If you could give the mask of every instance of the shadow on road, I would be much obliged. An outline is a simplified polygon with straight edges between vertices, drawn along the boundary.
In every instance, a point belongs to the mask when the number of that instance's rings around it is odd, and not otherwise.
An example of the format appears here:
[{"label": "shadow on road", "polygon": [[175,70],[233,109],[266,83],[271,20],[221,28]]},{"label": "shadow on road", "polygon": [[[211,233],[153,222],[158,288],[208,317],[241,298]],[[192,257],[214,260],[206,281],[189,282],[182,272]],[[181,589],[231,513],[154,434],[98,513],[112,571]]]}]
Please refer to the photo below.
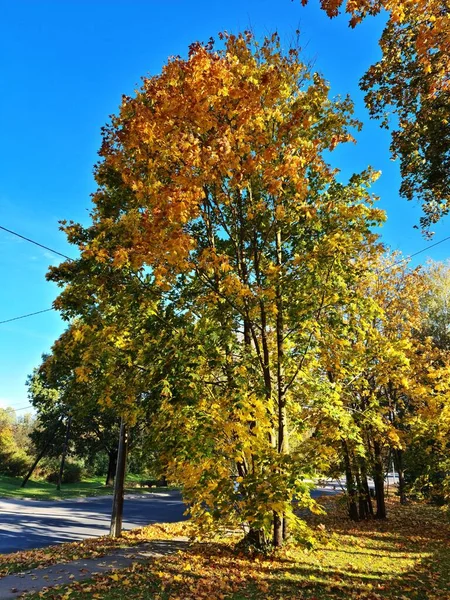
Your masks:
[{"label": "shadow on road", "polygon": [[[111,508],[111,497],[104,499],[94,498],[90,501],[81,502],[73,501],[55,502],[0,500],[0,553],[5,553],[51,545],[66,542],[79,541],[86,538],[106,535],[109,531]],[[124,529],[131,529],[154,523],[181,521],[185,519],[184,514],[185,507],[180,495],[172,494],[166,497],[151,497],[127,498],[124,507]]]}]

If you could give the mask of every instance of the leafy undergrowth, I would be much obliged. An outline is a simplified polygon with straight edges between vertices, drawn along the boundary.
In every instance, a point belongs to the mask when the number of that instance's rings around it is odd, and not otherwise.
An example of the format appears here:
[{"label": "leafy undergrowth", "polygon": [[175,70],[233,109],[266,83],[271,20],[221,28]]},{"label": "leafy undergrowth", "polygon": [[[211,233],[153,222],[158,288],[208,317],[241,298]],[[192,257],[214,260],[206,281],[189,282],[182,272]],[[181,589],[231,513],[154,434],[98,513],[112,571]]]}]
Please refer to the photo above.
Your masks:
[{"label": "leafy undergrowth", "polygon": [[[93,477],[78,483],[68,484],[63,484],[61,490],[57,491],[55,485],[42,481],[29,480],[25,488],[21,488],[22,478],[4,476],[0,475],[0,497],[13,498],[29,498],[39,500],[53,500],[74,498],[81,497],[94,497],[113,494],[113,488],[104,485],[104,477]],[[126,493],[142,493],[149,492],[166,491],[168,488],[144,488],[136,487],[138,482],[137,478],[128,478],[126,484]]]},{"label": "leafy undergrowth", "polygon": [[99,558],[109,554],[120,548],[131,547],[153,540],[167,540],[177,536],[189,535],[188,524],[183,522],[171,524],[156,524],[130,531],[124,532],[122,537],[113,539],[107,536],[87,539],[80,542],[73,542],[7,554],[0,554],[0,578],[12,573],[27,571],[33,568],[65,563],[75,560],[89,558]]},{"label": "leafy undergrowth", "polygon": [[131,568],[58,590],[50,590],[29,598],[86,600],[91,599],[119,600],[127,596],[136,599],[161,600],[209,600],[278,599],[341,600],[350,598],[361,600],[450,600],[450,526],[444,512],[432,507],[419,505],[401,507],[393,501],[389,502],[389,518],[386,522],[372,521],[354,524],[348,521],[337,500],[328,500],[329,512],[328,516],[312,516],[308,519],[320,538],[314,551],[308,551],[292,547],[270,557],[251,557],[235,552],[230,542],[191,545],[187,551],[152,560],[146,564],[136,564]]}]

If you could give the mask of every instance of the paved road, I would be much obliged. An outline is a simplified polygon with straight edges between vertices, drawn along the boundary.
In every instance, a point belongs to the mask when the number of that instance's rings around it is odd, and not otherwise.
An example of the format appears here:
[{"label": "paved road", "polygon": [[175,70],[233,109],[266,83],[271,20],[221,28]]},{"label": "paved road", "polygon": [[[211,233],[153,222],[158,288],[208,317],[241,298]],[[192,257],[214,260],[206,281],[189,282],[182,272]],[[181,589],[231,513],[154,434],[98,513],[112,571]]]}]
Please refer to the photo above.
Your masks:
[{"label": "paved road", "polygon": [[[106,535],[109,531],[112,497],[100,497],[98,498],[84,498],[62,501],[42,501],[0,498],[0,553],[5,553],[46,546],[63,542],[78,541],[86,538]],[[178,492],[171,491],[167,493],[130,496],[125,499],[124,510],[124,528],[129,529],[157,522],[174,522],[182,520],[185,507]]]},{"label": "paved road", "polygon": [[[62,501],[42,501],[15,499],[0,499],[0,554],[33,548],[41,547],[64,542],[77,541],[91,537],[106,535],[109,531],[112,497],[102,497],[100,498],[84,498]],[[157,522],[176,522],[184,519],[183,513],[186,508],[178,491],[171,491],[166,493],[150,494],[126,497],[124,507],[124,528],[129,529]],[[332,489],[312,489],[311,496],[316,497],[322,494],[332,494],[337,493]]]}]

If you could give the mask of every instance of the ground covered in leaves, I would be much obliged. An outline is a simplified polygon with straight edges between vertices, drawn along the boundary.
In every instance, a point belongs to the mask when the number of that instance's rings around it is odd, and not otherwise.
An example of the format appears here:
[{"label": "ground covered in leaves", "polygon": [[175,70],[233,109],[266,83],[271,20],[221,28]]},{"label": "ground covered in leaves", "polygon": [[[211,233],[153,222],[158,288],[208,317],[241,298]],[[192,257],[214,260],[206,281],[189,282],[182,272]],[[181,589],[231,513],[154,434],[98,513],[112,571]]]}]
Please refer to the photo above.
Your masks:
[{"label": "ground covered in leaves", "polygon": [[[296,547],[287,548],[273,556],[247,556],[234,550],[231,542],[193,544],[187,551],[154,559],[147,563],[107,575],[99,576],[88,582],[75,584],[60,590],[50,590],[32,598],[87,600],[93,598],[118,600],[126,596],[150,600],[253,599],[281,600],[290,599],[328,600],[349,598],[363,600],[450,600],[450,525],[446,513],[437,508],[421,505],[402,507],[391,500],[389,508],[389,518],[386,522],[372,521],[354,524],[346,518],[344,510],[334,498],[329,503],[329,515],[310,517],[310,524],[316,530],[319,540],[314,550],[309,551]],[[160,539],[188,533],[189,524],[166,526],[152,526],[129,535],[131,540]]]},{"label": "ground covered in leaves", "polygon": [[114,553],[116,549],[128,547],[132,548],[143,543],[154,540],[169,540],[176,536],[189,535],[189,530],[186,534],[187,524],[183,522],[172,524],[157,524],[129,531],[124,532],[121,538],[114,539],[107,536],[96,538],[91,538],[78,542],[67,543],[7,554],[0,554],[0,578],[13,573],[23,572],[38,567],[44,567],[87,558],[99,558]]}]

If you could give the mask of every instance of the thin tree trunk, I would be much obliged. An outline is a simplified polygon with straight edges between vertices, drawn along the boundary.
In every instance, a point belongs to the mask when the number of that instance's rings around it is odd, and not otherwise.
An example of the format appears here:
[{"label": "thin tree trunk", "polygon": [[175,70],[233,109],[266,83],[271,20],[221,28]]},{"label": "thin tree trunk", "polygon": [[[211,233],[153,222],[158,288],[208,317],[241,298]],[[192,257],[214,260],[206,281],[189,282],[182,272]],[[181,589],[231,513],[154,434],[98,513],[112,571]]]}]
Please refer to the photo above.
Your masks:
[{"label": "thin tree trunk", "polygon": [[52,444],[56,433],[63,419],[59,418],[56,425],[52,431],[52,433],[49,437],[47,441],[44,445],[27,474],[22,481],[21,488],[24,488],[36,468],[38,464],[45,454],[48,449]]},{"label": "thin tree trunk", "polygon": [[276,547],[281,547],[283,544],[283,521],[282,517],[279,513],[274,511],[273,516],[273,545]]},{"label": "thin tree trunk", "polygon": [[24,478],[21,484],[21,488],[24,488],[36,468],[38,464],[45,454],[51,443],[47,443],[38,455],[30,469]]},{"label": "thin tree trunk", "polygon": [[368,510],[366,498],[366,494],[362,482],[362,478],[359,470],[357,466],[355,469],[355,474],[356,484],[358,492],[358,511],[360,520],[365,520],[368,515]]},{"label": "thin tree trunk", "polygon": [[108,452],[108,467],[106,480],[105,485],[108,487],[112,487],[114,484],[115,475],[117,466],[117,449]]},{"label": "thin tree trunk", "polygon": [[[285,381],[284,364],[284,312],[282,290],[282,282],[278,281],[276,288],[276,306],[277,310],[276,323],[277,365],[277,391],[278,413],[278,441],[277,445],[278,453],[283,454],[289,454],[289,444],[287,418]],[[284,515],[274,513],[273,524],[273,542],[275,547],[280,547],[288,534],[286,519]],[[277,228],[276,236],[277,266],[280,268],[279,277],[281,277],[281,271],[283,263],[282,248],[282,240],[281,229]]]},{"label": "thin tree trunk", "polygon": [[358,509],[356,501],[356,491],[353,474],[351,468],[350,458],[348,448],[346,442],[342,441],[344,460],[346,483],[348,498],[348,512],[350,519],[354,521],[358,521]]},{"label": "thin tree trunk", "polygon": [[57,490],[60,491],[62,482],[64,467],[69,443],[72,417],[70,414],[67,420],[66,431],[64,442],[61,459],[59,472],[58,475]]},{"label": "thin tree trunk", "polygon": [[[261,341],[263,362],[262,366],[265,388],[265,394],[268,405],[270,405],[272,398],[272,379],[270,369],[270,354],[267,336],[267,314],[265,305],[263,300],[260,297],[259,302],[261,325]],[[253,245],[253,259],[254,269],[257,285],[262,286],[258,249],[257,234],[255,230],[254,234]],[[275,447],[276,441],[274,432],[269,432],[269,442],[272,447]]]},{"label": "thin tree trunk", "polygon": [[400,503],[403,505],[407,504],[406,490],[405,485],[404,473],[403,464],[403,450],[399,449],[393,451],[393,455],[395,467],[398,474],[399,486],[399,491]]},{"label": "thin tree trunk", "polygon": [[380,519],[386,518],[385,492],[384,487],[384,474],[380,442],[374,440],[374,480],[377,508],[375,518]]},{"label": "thin tree trunk", "polygon": [[370,492],[367,475],[367,471],[365,462],[363,459],[361,466],[361,474],[362,484],[365,494],[367,501],[368,512],[373,518],[374,514],[373,505],[371,497]]},{"label": "thin tree trunk", "polygon": [[121,536],[122,530],[123,507],[124,501],[124,488],[126,467],[127,449],[127,426],[122,418],[120,428],[117,461],[112,511],[110,530],[110,536],[114,538]]}]

